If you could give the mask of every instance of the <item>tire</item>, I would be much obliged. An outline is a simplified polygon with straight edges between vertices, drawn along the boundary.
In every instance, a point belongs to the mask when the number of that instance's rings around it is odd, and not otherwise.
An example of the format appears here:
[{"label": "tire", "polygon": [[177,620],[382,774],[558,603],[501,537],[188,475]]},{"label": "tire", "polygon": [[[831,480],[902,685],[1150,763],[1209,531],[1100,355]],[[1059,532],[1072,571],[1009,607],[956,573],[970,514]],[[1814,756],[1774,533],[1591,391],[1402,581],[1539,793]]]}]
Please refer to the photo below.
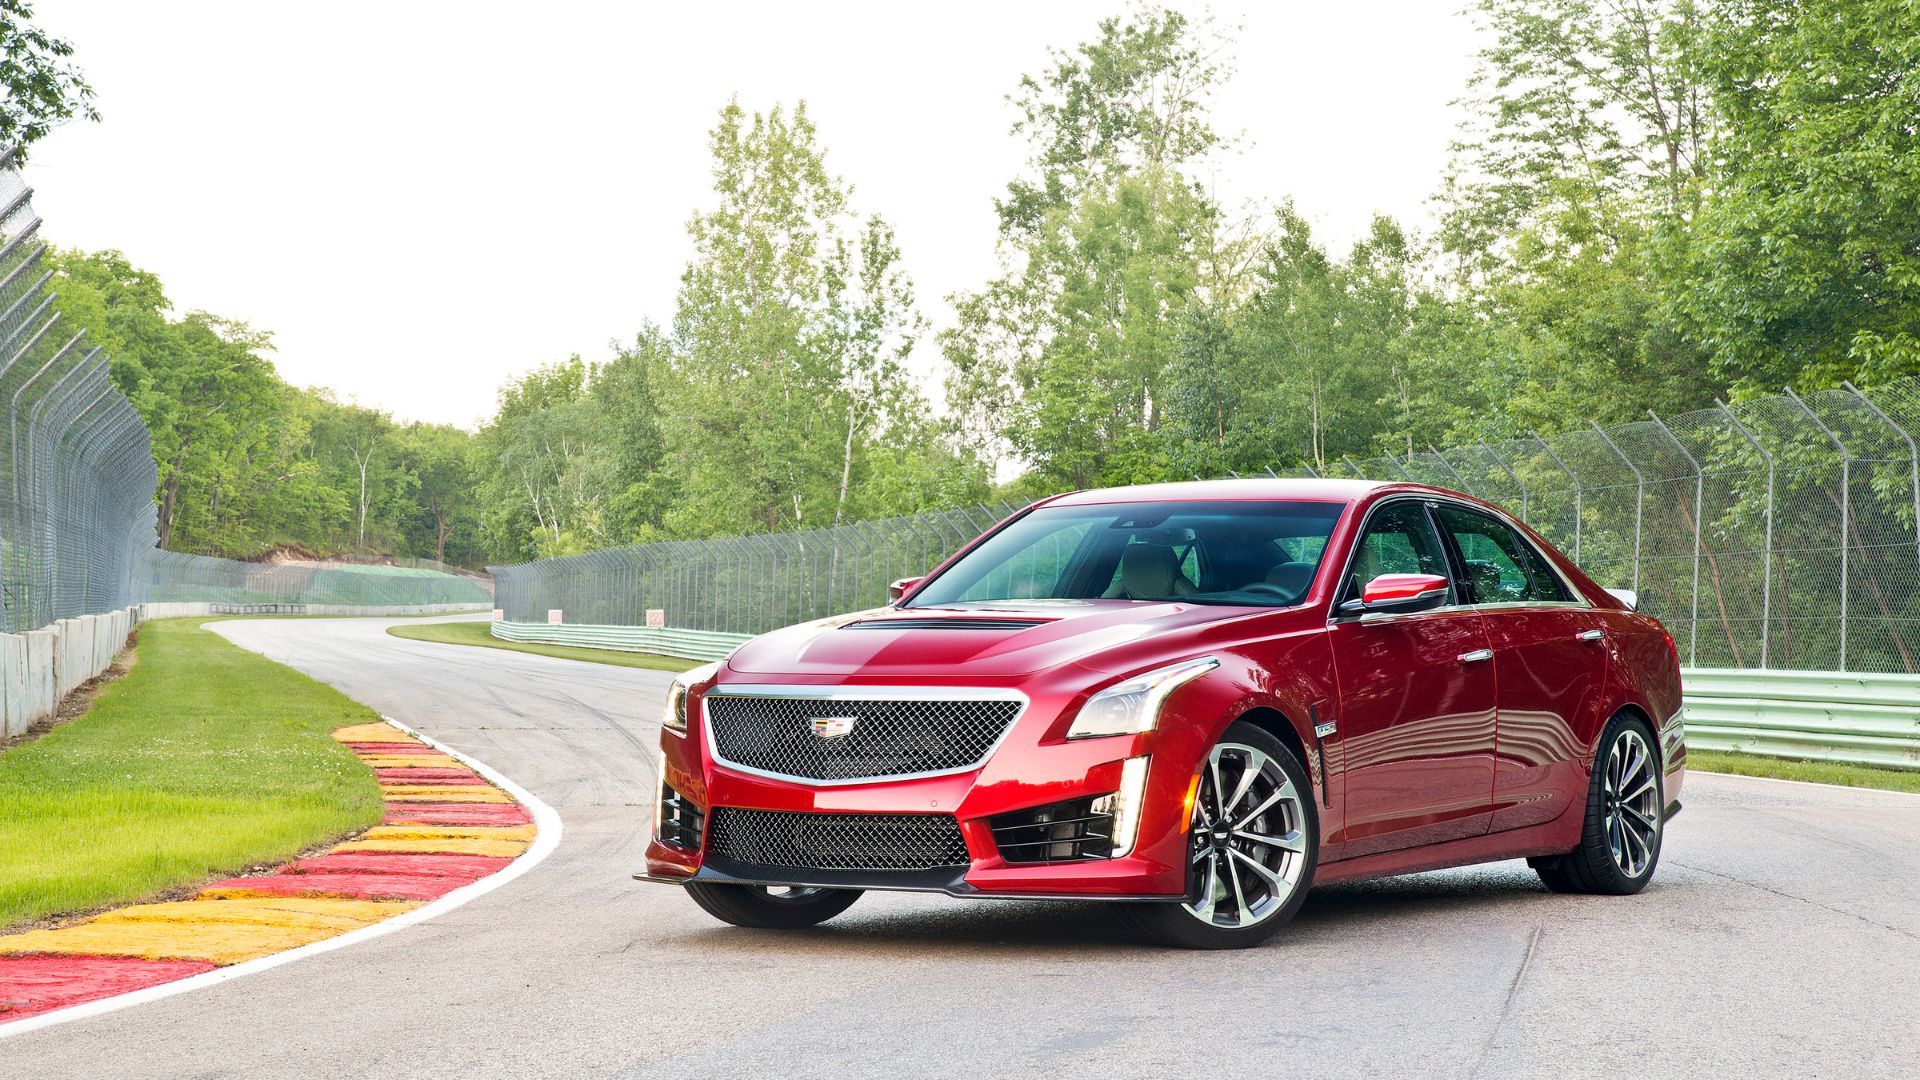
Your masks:
[{"label": "tire", "polygon": [[1527,860],[1550,891],[1567,894],[1630,895],[1641,891],[1650,882],[1658,863],[1664,831],[1663,774],[1653,731],[1637,717],[1620,713],[1608,723],[1596,751],[1579,847],[1565,854]]},{"label": "tire", "polygon": [[716,918],[736,926],[758,929],[797,929],[819,924],[843,912],[861,896],[861,890],[814,888],[779,889],[763,886],[688,883],[683,887],[698,905]]},{"label": "tire", "polygon": [[[1121,906],[1143,932],[1159,945],[1190,949],[1232,949],[1253,947],[1267,941],[1292,919],[1304,902],[1317,864],[1319,833],[1316,802],[1306,769],[1294,753],[1267,731],[1243,721],[1232,724],[1203,764],[1189,835],[1190,900],[1179,903],[1134,903]],[[1216,828],[1222,787],[1229,802],[1226,819],[1242,827]],[[1259,770],[1254,780],[1244,780],[1249,768]]]}]

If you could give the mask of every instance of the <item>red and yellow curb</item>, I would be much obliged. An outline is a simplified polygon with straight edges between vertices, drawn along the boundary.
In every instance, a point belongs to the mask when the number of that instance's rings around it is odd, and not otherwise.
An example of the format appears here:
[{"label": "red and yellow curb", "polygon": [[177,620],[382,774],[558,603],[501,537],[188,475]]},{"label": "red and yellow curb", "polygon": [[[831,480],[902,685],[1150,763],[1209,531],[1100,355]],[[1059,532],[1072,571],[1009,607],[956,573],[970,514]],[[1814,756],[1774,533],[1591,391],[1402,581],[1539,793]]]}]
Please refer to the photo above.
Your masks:
[{"label": "red and yellow curb", "polygon": [[463,762],[391,725],[382,723],[341,728],[332,734],[377,772],[385,804],[382,824],[353,839],[265,874],[213,882],[189,900],[128,906],[61,927],[0,936],[0,1024],[181,979],[335,937],[412,910],[505,868],[528,849],[536,832],[529,810]]}]

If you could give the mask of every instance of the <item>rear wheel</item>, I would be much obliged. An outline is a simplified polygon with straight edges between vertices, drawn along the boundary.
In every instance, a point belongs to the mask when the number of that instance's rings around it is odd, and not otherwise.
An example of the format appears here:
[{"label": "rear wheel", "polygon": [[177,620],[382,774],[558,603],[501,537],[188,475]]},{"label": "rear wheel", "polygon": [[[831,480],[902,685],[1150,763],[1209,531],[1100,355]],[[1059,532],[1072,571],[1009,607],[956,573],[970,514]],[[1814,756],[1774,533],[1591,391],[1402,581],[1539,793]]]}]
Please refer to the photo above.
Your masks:
[{"label": "rear wheel", "polygon": [[720,920],[740,927],[774,929],[791,929],[812,926],[838,915],[852,905],[862,895],[859,890],[795,887],[688,883],[683,887],[699,906]]},{"label": "rear wheel", "polygon": [[1185,903],[1128,905],[1126,909],[1153,939],[1168,946],[1199,949],[1250,948],[1270,938],[1300,909],[1311,883],[1318,851],[1318,823],[1308,774],[1294,753],[1270,733],[1246,722],[1234,723],[1204,763],[1188,832],[1189,898]]},{"label": "rear wheel", "polygon": [[1625,895],[1640,892],[1652,878],[1660,853],[1664,805],[1661,770],[1650,729],[1638,719],[1623,713],[1611,720],[1596,753],[1580,847],[1564,855],[1528,860],[1550,890],[1562,893]]}]

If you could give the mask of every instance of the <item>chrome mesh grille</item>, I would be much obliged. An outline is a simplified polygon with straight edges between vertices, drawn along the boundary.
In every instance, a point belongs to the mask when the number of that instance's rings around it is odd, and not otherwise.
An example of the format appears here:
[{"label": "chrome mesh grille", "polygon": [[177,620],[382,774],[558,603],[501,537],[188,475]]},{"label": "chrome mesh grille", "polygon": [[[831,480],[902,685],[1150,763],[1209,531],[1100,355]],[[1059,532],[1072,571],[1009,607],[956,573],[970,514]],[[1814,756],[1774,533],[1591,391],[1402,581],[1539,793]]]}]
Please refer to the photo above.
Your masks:
[{"label": "chrome mesh grille", "polygon": [[[888,777],[960,769],[979,763],[1020,712],[1020,701],[1000,699],[837,699],[711,695],[705,699],[705,712],[720,760],[753,770],[815,780],[846,780]],[[816,734],[816,720],[850,721],[851,729],[835,738]]]},{"label": "chrome mesh grille", "polygon": [[827,870],[921,870],[969,864],[966,846],[954,817],[943,814],[859,814],[770,811],[717,807],[711,813],[708,851],[744,862],[772,866]]}]

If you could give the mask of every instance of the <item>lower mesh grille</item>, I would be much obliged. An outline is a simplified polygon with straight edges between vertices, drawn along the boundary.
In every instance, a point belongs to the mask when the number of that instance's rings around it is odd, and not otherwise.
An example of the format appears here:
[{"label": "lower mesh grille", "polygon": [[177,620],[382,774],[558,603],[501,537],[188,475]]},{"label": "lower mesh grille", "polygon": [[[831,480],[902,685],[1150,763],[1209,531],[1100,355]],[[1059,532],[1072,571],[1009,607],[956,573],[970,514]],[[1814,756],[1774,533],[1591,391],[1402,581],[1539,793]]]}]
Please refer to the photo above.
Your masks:
[{"label": "lower mesh grille", "polygon": [[756,864],[823,870],[918,870],[968,865],[967,849],[954,817],[941,814],[862,814],[765,811],[720,807],[712,809],[709,833],[709,852]]}]

